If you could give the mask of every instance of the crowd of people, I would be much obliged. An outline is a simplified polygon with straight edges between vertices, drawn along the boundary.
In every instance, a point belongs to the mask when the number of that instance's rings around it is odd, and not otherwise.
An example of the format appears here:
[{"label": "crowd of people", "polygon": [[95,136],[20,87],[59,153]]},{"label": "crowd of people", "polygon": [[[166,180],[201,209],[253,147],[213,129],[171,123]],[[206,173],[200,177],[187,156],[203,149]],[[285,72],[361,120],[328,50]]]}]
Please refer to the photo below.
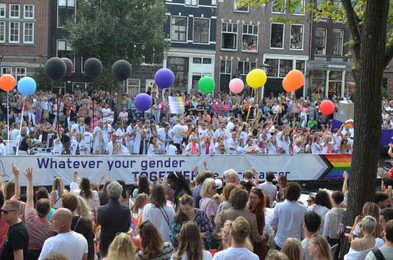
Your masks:
[{"label": "crowd of people", "polygon": [[[335,98],[336,112],[330,115],[323,115],[318,108],[322,100],[312,100],[308,98],[296,98],[287,94],[266,97],[260,100],[254,97],[216,93],[217,94],[203,95],[195,91],[184,95],[185,112],[181,114],[171,114],[168,99],[168,92],[161,93],[153,87],[147,93],[151,95],[153,106],[147,111],[142,112],[135,109],[133,97],[126,95],[119,97],[117,93],[112,94],[104,91],[94,91],[90,93],[78,90],[73,94],[58,95],[40,91],[24,99],[17,93],[9,93],[9,99],[4,98],[1,104],[1,125],[0,154],[7,154],[5,143],[7,139],[13,150],[12,154],[32,154],[38,151],[50,152],[57,155],[65,154],[80,155],[108,154],[113,155],[145,154],[149,155],[160,154],[183,154],[187,155],[204,154],[301,154],[352,153],[353,137],[353,129],[343,128],[332,128],[332,119],[336,117],[339,100]],[[384,99],[382,106],[382,128],[392,128],[393,102]],[[182,96],[177,92],[170,95]]]},{"label": "crowd of people", "polygon": [[382,180],[381,191],[377,192],[374,202],[366,202],[356,218],[349,233],[350,249],[344,256],[339,255],[341,242],[344,235],[343,217],[345,212],[348,176],[344,171],[342,190],[323,190],[310,194],[304,203],[300,198],[302,190],[298,182],[289,182],[285,176],[275,176],[273,172],[267,172],[265,181],[261,184],[253,167],[241,176],[233,169],[226,170],[221,178],[215,178],[204,161],[204,170],[197,174],[195,181],[191,181],[183,176],[181,172],[171,172],[161,181],[152,183],[143,175],[132,186],[126,186],[124,180],[112,180],[104,175],[95,183],[75,172],[71,183],[67,186],[61,177],[54,177],[51,192],[44,187],[34,187],[34,169],[26,168],[24,174],[27,180],[26,194],[22,194],[19,181],[21,173],[17,165],[12,165],[13,179],[1,184],[0,195],[1,216],[0,223],[0,259],[90,259],[117,259],[183,259],[195,260],[224,259],[288,259],[292,260],[315,259],[369,259],[393,259],[393,179],[387,178],[380,172]]}]

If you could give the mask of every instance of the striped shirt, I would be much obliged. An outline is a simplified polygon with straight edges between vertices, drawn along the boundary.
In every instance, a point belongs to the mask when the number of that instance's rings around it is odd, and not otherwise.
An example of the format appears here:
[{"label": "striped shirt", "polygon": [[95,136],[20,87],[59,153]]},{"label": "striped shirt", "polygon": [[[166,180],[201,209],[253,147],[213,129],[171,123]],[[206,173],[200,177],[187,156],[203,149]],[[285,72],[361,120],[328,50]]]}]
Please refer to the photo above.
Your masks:
[{"label": "striped shirt", "polygon": [[29,235],[29,239],[28,250],[41,250],[46,239],[54,235],[53,231],[50,230],[50,222],[46,218],[42,219],[35,214],[33,204],[27,203],[25,207],[25,221],[27,230]]}]

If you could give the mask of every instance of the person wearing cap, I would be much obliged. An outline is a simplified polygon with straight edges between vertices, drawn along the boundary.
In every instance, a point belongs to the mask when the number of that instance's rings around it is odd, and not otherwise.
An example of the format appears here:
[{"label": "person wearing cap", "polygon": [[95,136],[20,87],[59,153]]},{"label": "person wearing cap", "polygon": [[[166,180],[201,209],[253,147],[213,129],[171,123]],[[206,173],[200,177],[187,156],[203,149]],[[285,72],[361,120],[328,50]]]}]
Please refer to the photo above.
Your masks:
[{"label": "person wearing cap", "polygon": [[118,232],[127,232],[131,224],[131,215],[130,211],[127,207],[120,204],[119,199],[122,193],[123,189],[121,185],[117,181],[113,181],[107,186],[107,191],[110,199],[107,205],[102,206],[98,208],[97,213],[97,224],[101,226],[101,234],[99,247],[102,256],[105,257],[107,254],[109,246]]}]

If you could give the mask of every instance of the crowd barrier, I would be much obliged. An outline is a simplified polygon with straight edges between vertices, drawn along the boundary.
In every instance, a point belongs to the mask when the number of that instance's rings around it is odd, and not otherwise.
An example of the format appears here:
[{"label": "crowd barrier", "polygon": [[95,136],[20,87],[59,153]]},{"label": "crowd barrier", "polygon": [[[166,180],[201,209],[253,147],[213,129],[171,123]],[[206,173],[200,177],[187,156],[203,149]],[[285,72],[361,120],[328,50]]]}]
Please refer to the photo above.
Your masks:
[{"label": "crowd barrier", "polygon": [[225,170],[232,168],[238,172],[241,178],[243,172],[253,167],[257,170],[260,179],[264,180],[266,171],[272,171],[277,175],[285,175],[290,180],[306,181],[311,180],[328,180],[342,178],[343,170],[350,171],[352,155],[336,154],[314,155],[305,154],[297,155],[242,155],[186,156],[180,155],[168,156],[162,155],[146,156],[54,156],[49,155],[25,155],[0,157],[0,166],[4,181],[12,179],[12,163],[16,163],[20,170],[20,182],[22,186],[26,185],[26,179],[24,175],[26,168],[34,168],[34,185],[51,185],[54,176],[62,176],[67,186],[73,179],[73,174],[76,170],[81,177],[87,177],[93,182],[97,182],[102,174],[108,176],[113,180],[123,179],[127,184],[134,183],[137,176],[144,175],[151,181],[161,180],[172,171],[180,171],[185,176],[192,180],[196,177],[193,168],[197,165],[200,172],[204,170],[203,161],[206,160],[209,170],[215,173],[216,177],[221,176]]}]

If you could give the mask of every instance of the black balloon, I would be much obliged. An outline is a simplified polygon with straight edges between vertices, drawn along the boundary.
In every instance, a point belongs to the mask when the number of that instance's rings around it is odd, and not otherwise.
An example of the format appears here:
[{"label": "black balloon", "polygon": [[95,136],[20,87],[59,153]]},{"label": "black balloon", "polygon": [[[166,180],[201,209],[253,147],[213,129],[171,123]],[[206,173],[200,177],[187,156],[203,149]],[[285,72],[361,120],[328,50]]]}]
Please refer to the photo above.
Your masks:
[{"label": "black balloon", "polygon": [[96,58],[90,58],[86,60],[84,64],[84,70],[86,74],[92,78],[94,78],[101,74],[103,68],[102,64],[100,60]]},{"label": "black balloon", "polygon": [[124,60],[117,60],[112,66],[112,72],[115,78],[120,81],[124,81],[124,80],[128,79],[131,74],[131,65],[128,61]]},{"label": "black balloon", "polygon": [[67,70],[66,71],[66,76],[68,77],[72,76],[73,70],[74,70],[72,61],[69,59],[65,57],[62,57],[64,58],[60,58],[64,61],[66,65]]},{"label": "black balloon", "polygon": [[45,73],[49,79],[56,81],[61,80],[65,75],[67,71],[67,67],[65,62],[61,59],[57,57],[53,57],[46,61],[44,68],[45,72]]}]

